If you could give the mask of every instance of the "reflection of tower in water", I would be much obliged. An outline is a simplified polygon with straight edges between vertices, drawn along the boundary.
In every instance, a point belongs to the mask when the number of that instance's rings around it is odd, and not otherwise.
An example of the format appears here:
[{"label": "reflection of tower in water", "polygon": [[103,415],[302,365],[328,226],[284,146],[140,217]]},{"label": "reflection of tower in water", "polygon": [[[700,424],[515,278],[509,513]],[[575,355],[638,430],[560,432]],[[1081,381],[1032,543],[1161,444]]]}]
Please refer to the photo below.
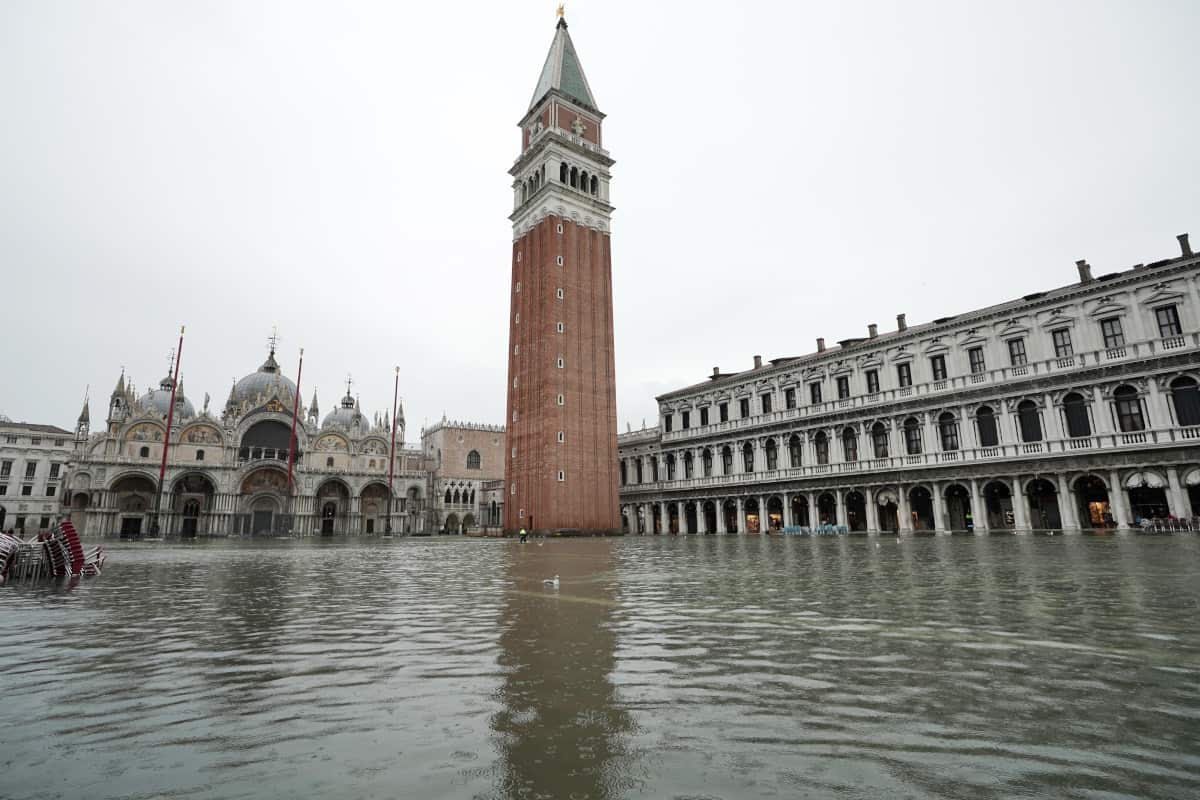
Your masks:
[{"label": "reflection of tower in water", "polygon": [[[503,707],[491,720],[501,763],[497,772],[506,797],[601,798],[623,796],[629,788],[631,759],[626,742],[634,724],[627,713],[620,709],[610,676],[616,665],[616,635],[612,627],[614,602],[611,584],[612,542],[608,540],[579,540],[568,543],[556,541],[543,547],[520,545],[509,566],[510,587],[500,614],[500,663],[504,676],[498,697]],[[561,577],[561,588],[543,587],[542,580],[557,574]]]}]

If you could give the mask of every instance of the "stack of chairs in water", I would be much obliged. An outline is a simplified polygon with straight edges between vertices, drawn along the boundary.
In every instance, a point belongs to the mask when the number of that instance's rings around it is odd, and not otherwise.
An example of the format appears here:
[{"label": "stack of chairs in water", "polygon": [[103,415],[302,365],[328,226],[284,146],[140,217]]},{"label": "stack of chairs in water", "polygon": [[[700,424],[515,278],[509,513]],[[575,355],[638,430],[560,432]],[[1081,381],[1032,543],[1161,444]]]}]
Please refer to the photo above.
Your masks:
[{"label": "stack of chairs in water", "polygon": [[28,581],[41,579],[99,575],[105,559],[103,549],[98,545],[85,552],[77,532],[69,520],[58,522],[49,533],[41,534],[36,539],[25,540],[0,533],[0,584],[10,581]]}]

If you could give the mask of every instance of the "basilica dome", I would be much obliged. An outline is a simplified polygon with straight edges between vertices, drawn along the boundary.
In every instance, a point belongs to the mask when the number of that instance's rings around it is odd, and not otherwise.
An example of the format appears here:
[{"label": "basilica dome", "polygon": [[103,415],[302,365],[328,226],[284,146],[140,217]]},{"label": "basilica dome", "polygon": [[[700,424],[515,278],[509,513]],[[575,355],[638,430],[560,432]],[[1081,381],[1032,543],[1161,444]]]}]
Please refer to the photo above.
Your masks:
[{"label": "basilica dome", "polygon": [[[152,411],[166,419],[171,402],[172,387],[174,383],[172,377],[168,376],[159,383],[159,388],[148,392],[139,399],[138,403],[143,410]],[[175,420],[187,419],[195,416],[194,406],[185,397],[181,385],[175,399],[176,405]]]},{"label": "basilica dome", "polygon": [[251,406],[260,406],[273,396],[277,397],[290,408],[294,401],[296,388],[295,383],[281,373],[278,363],[274,359],[274,349],[257,371],[240,379],[233,387],[229,402],[235,405],[247,404]]},{"label": "basilica dome", "polygon": [[370,427],[367,418],[362,415],[355,401],[348,393],[342,400],[340,406],[327,414],[322,423],[322,429],[337,427],[349,430],[359,429],[365,432]]}]

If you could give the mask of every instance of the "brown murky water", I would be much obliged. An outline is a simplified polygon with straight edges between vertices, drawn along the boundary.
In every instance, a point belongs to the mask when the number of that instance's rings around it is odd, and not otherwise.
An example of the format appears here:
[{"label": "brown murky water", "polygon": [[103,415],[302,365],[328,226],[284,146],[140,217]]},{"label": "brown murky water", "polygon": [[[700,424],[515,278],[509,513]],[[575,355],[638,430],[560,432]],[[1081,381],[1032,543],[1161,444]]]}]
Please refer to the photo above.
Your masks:
[{"label": "brown murky water", "polygon": [[[460,540],[113,546],[106,575],[75,586],[0,588],[0,798],[286,797],[421,798],[1067,797],[1071,798],[1200,797],[1200,537],[945,537],[920,539],[699,537],[518,543]],[[542,585],[558,573],[559,588]]]}]

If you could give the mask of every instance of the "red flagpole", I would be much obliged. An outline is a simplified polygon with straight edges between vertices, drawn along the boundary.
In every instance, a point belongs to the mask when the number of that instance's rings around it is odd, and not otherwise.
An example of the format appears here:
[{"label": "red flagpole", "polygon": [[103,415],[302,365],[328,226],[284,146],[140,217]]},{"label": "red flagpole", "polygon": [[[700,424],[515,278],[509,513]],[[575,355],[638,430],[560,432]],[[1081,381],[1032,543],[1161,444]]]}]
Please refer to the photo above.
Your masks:
[{"label": "red flagpole", "polygon": [[289,496],[293,491],[293,471],[294,455],[296,440],[296,430],[300,392],[300,382],[302,374],[303,356],[303,348],[300,348],[299,361],[293,411],[293,417],[289,441],[288,464],[288,480]]},{"label": "red flagpole", "polygon": [[391,442],[389,462],[389,478],[388,482],[389,496],[389,507],[386,529],[390,534],[394,503],[393,499],[394,495],[393,482],[395,458],[394,456],[397,420],[399,367],[396,366],[395,374],[393,416],[391,428]]},{"label": "red flagpole", "polygon": [[151,532],[157,535],[159,531],[159,515],[161,507],[161,498],[169,447],[178,382],[185,327],[181,326],[173,376],[170,403],[168,411],[166,434],[164,438],[161,463],[155,502],[154,518]]}]

